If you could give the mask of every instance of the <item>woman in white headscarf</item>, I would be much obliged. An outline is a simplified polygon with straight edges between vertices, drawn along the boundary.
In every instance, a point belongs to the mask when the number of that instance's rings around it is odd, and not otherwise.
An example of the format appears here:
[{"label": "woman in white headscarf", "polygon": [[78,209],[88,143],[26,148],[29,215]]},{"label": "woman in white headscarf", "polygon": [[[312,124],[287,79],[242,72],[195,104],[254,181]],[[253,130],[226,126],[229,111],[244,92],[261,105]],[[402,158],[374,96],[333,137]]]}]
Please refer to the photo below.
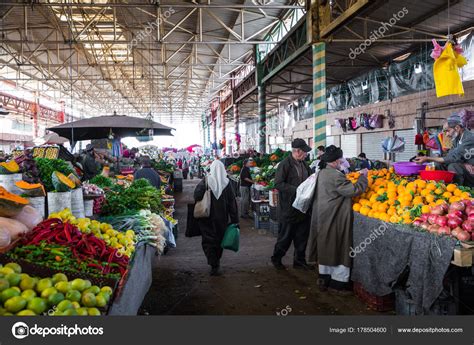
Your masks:
[{"label": "woman in white headscarf", "polygon": [[210,165],[210,174],[199,183],[194,192],[194,197],[196,202],[202,200],[205,192],[208,187],[211,191],[211,202],[210,217],[198,219],[198,223],[202,234],[202,246],[208,262],[211,267],[211,276],[219,275],[220,260],[223,252],[221,245],[225,232],[229,224],[238,224],[238,212],[235,194],[229,182],[225,168],[221,161],[216,160]]}]

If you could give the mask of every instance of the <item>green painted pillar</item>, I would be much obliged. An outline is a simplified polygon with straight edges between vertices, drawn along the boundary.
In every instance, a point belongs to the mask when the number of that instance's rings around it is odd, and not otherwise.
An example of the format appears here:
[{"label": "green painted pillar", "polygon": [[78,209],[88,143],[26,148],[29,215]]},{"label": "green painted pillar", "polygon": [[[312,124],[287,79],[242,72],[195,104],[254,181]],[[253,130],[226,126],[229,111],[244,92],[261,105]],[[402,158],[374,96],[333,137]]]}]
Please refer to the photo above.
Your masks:
[{"label": "green painted pillar", "polygon": [[313,77],[313,128],[314,148],[315,148],[321,145],[326,146],[326,119],[327,111],[326,88],[326,70],[325,55],[326,51],[324,42],[312,44]]}]

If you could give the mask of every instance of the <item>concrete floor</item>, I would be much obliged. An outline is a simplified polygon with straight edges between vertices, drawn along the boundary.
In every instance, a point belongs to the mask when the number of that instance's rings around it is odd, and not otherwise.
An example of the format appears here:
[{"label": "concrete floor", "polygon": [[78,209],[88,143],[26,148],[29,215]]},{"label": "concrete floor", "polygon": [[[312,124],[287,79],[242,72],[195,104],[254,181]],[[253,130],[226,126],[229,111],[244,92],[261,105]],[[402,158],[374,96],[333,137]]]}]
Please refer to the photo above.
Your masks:
[{"label": "concrete floor", "polygon": [[176,216],[179,222],[179,232],[177,247],[158,259],[153,269],[153,281],[152,286],[142,305],[141,314],[158,315],[279,315],[362,315],[380,314],[369,309],[354,296],[342,297],[319,292],[316,285],[316,273],[296,270],[291,267],[292,251],[285,257],[284,262],[289,268],[285,271],[276,271],[269,261],[276,238],[262,231],[254,230],[252,221],[247,220],[241,221],[241,250],[237,253],[225,250],[221,264],[223,276],[217,277],[209,277],[209,268],[200,244],[201,237],[188,238],[184,236],[186,226],[187,204],[192,202],[193,191],[199,180],[185,180],[182,193],[176,193]]}]

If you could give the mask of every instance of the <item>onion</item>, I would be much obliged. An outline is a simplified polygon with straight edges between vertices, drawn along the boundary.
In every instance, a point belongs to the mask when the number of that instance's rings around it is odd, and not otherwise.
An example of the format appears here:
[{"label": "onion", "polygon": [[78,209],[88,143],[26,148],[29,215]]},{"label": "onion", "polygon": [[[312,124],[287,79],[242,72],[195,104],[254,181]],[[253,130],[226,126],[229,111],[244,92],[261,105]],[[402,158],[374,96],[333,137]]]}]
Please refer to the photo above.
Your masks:
[{"label": "onion", "polygon": [[474,213],[473,213],[468,216],[468,220],[474,220]]},{"label": "onion", "polygon": [[444,216],[438,216],[436,219],[436,224],[442,227],[446,226],[448,222],[448,218]]},{"label": "onion", "polygon": [[463,222],[463,220],[459,217],[450,217],[447,224],[451,229],[453,229],[460,226]]},{"label": "onion", "polygon": [[444,213],[447,213],[449,210],[449,205],[445,202],[439,205],[438,206],[442,209]]},{"label": "onion", "polygon": [[422,228],[426,230],[429,230],[430,225],[427,223],[423,223],[419,226]]},{"label": "onion", "polygon": [[439,236],[440,235],[450,235],[451,233],[451,229],[449,227],[445,226],[440,226],[437,232]]},{"label": "onion", "polygon": [[463,216],[463,215],[462,211],[454,210],[453,210],[449,212],[447,216],[448,217],[450,218],[456,216],[460,218],[464,217]]},{"label": "onion", "polygon": [[466,241],[470,239],[471,237],[469,233],[465,231],[461,231],[457,234],[457,238],[461,241]]},{"label": "onion", "polygon": [[469,220],[465,220],[462,225],[462,229],[470,233],[473,232],[474,228],[474,222]]},{"label": "onion", "polygon": [[438,215],[444,215],[445,213],[445,212],[442,206],[440,205],[438,205],[434,207],[431,210],[431,214]]},{"label": "onion", "polygon": [[464,231],[459,227],[454,228],[451,232],[451,235],[457,237],[458,233],[462,231]]},{"label": "onion", "polygon": [[451,204],[450,209],[451,210],[456,210],[463,211],[465,209],[465,205],[461,202],[455,202]]},{"label": "onion", "polygon": [[420,219],[418,219],[412,222],[414,223],[411,223],[415,226],[419,226],[424,222]]},{"label": "onion", "polygon": [[431,224],[435,224],[436,222],[436,220],[438,216],[435,214],[430,214],[428,217],[428,222]]},{"label": "onion", "polygon": [[421,221],[426,222],[428,221],[428,218],[429,214],[422,214],[419,218]]}]

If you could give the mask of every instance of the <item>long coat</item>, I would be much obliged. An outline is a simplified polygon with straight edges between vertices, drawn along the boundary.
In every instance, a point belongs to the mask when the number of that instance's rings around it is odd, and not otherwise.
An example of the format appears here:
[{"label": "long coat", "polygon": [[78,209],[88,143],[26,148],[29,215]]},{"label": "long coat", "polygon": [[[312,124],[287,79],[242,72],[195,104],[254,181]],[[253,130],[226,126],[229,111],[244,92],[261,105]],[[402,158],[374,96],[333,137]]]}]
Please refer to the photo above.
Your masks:
[{"label": "long coat", "polygon": [[[238,224],[239,222],[236,198],[230,183],[230,181],[223,191],[219,199],[216,199],[211,190],[211,200],[210,217],[197,219],[202,236],[202,246],[210,265],[217,265],[222,253],[221,243],[223,239],[226,230],[229,224]],[[197,186],[194,192],[194,197],[197,202],[203,199],[206,188],[205,178]]]},{"label": "long coat", "polygon": [[300,222],[306,219],[306,215],[292,207],[292,205],[296,197],[296,192],[299,185],[311,175],[311,170],[306,162],[302,162],[304,169],[304,176],[299,176],[297,168],[297,163],[290,155],[281,162],[279,163],[275,177],[275,187],[279,192],[279,200],[278,205],[279,221],[282,223],[295,223]]},{"label": "long coat", "polygon": [[366,189],[368,185],[368,181],[366,177],[361,175],[356,183],[352,184],[343,173],[334,168],[328,166],[319,172],[317,180],[312,212],[311,226],[308,247],[308,261],[328,266],[336,266],[343,265],[347,267],[351,267],[350,248],[353,244],[353,222],[352,197],[362,194]]}]

